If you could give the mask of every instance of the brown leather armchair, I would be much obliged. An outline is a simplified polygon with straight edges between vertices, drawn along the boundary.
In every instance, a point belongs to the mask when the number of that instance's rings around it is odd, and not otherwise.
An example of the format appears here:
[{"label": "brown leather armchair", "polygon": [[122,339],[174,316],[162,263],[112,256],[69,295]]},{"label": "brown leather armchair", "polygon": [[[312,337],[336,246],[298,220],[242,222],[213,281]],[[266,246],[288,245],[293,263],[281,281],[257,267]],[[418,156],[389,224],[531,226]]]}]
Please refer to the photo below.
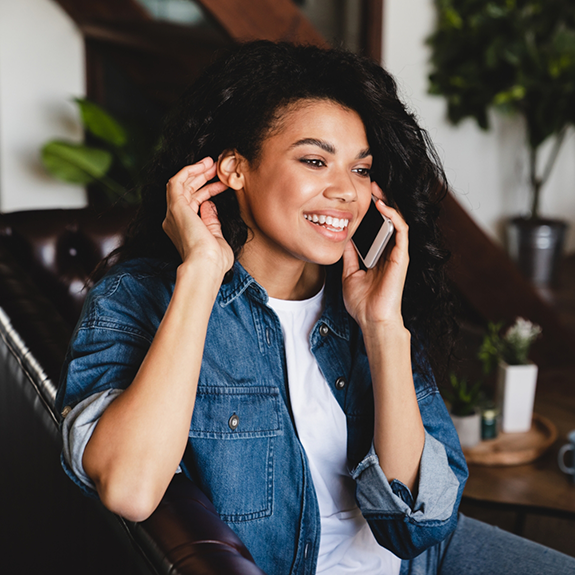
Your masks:
[{"label": "brown leather armchair", "polygon": [[58,461],[61,443],[58,427],[60,417],[54,407],[60,369],[73,328],[85,297],[84,283],[98,261],[116,246],[132,214],[124,209],[99,214],[86,210],[48,210],[0,214],[0,441],[0,522],[2,526],[0,571],[8,573],[91,573],[221,574],[262,575],[248,551],[231,529],[221,521],[207,497],[187,478],[179,475],[173,480],[159,507],[147,521],[135,524],[109,513],[98,501],[84,497],[63,472]]}]

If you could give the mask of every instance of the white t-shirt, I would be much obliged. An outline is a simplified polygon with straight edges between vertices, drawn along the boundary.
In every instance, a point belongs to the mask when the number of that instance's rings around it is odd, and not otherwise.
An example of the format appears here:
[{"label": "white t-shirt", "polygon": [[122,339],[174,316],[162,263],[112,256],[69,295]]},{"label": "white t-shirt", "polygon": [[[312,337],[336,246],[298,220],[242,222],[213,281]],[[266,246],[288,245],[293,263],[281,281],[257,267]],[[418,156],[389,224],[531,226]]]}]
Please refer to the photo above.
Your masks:
[{"label": "white t-shirt", "polygon": [[351,477],[347,460],[347,428],[345,415],[330,389],[310,349],[309,335],[322,312],[324,289],[308,300],[297,301],[269,298],[269,305],[277,314],[281,323],[284,340],[290,398],[297,432],[307,456],[319,506],[321,521],[321,534],[317,573],[328,573],[332,575],[354,574],[371,575],[398,575],[402,560],[377,543],[355,500],[355,482]]}]

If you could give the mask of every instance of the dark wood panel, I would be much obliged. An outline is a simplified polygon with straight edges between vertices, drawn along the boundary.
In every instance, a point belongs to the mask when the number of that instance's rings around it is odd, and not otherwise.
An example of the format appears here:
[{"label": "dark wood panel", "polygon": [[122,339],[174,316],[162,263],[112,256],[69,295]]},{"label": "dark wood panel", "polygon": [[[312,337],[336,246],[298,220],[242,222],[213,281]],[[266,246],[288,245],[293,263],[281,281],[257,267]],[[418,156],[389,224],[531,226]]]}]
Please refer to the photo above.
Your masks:
[{"label": "dark wood panel", "polygon": [[134,0],[55,0],[69,15],[77,24],[90,21],[146,20],[150,18],[149,14],[139,3]]},{"label": "dark wood panel", "polygon": [[281,40],[319,45],[326,45],[325,41],[321,35],[291,0],[251,0],[247,1],[229,0],[199,0],[200,4],[214,17],[233,39],[240,41],[259,39],[265,39],[275,41]]},{"label": "dark wood panel", "polygon": [[384,0],[364,0],[362,8],[362,54],[381,64],[383,53],[382,47],[383,33],[383,4]]},{"label": "dark wood panel", "polygon": [[171,104],[183,90],[211,61],[216,51],[232,43],[231,39],[222,32],[211,28],[195,28],[160,22],[142,21],[143,22],[95,23],[87,23],[79,26],[86,40],[87,80],[87,93],[90,98],[106,106],[109,87],[105,80],[105,62],[113,62],[116,67],[121,68],[133,84],[139,87],[148,98],[165,106]]},{"label": "dark wood panel", "polygon": [[543,334],[535,346],[534,357],[541,366],[551,365],[572,364],[575,360],[575,333],[562,323],[555,310],[543,300],[532,285],[523,277],[504,251],[491,240],[478,226],[452,195],[448,194],[443,202],[440,218],[440,225],[452,254],[452,259],[449,269],[449,277],[457,289],[471,307],[486,321],[505,321],[511,323],[517,317],[524,317],[542,326]]},{"label": "dark wood panel", "polygon": [[211,53],[222,46],[233,43],[229,37],[222,31],[213,28],[184,26],[168,22],[148,21],[125,21],[113,22],[94,21],[80,24],[80,30],[86,38],[115,46],[126,47],[143,52],[147,55],[151,53],[177,60],[188,60],[195,57],[195,53],[204,54]]}]

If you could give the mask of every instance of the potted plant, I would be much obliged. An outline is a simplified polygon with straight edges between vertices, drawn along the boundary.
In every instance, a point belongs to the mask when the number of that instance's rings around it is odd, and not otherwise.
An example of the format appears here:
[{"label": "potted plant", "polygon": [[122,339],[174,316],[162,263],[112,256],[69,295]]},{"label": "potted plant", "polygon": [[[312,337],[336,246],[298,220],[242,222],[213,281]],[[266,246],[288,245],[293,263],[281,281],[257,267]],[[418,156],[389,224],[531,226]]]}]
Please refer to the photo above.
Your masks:
[{"label": "potted plant", "polygon": [[[518,114],[524,119],[529,157],[530,211],[528,215],[511,219],[508,228],[509,252],[525,275],[538,285],[546,285],[552,281],[563,244],[567,225],[564,221],[542,218],[540,212],[540,192],[548,180],[569,127],[575,124],[575,15],[572,2],[560,0],[435,0],[438,14],[436,29],[427,41],[432,49],[429,93],[445,96],[449,121],[455,124],[468,117],[474,118],[482,129],[488,129],[488,109],[493,108],[506,112]],[[541,145],[549,139],[553,140],[550,153],[544,162],[540,157]]]},{"label": "potted plant", "polygon": [[481,441],[481,416],[478,410],[478,406],[481,392],[481,383],[479,382],[470,387],[465,378],[460,378],[452,372],[449,379],[450,387],[443,391],[443,396],[450,405],[450,414],[460,440],[461,446],[469,448],[474,446]]},{"label": "potted plant", "polygon": [[527,320],[519,317],[514,324],[501,336],[502,324],[489,323],[487,333],[480,348],[478,356],[483,361],[483,368],[486,375],[491,373],[497,367],[497,404],[500,410],[502,418],[502,431],[507,432],[526,432],[531,428],[534,402],[538,371],[538,367],[527,358],[531,346],[541,333],[541,328]]},{"label": "potted plant", "polygon": [[93,186],[104,199],[104,203],[113,204],[118,202],[129,205],[139,203],[139,186],[140,172],[149,151],[153,146],[136,145],[142,141],[146,141],[146,135],[134,136],[117,120],[100,106],[86,99],[76,98],[83,126],[91,143],[78,143],[61,140],[51,140],[42,147],[41,154],[42,163],[49,173],[55,177],[66,182]]}]

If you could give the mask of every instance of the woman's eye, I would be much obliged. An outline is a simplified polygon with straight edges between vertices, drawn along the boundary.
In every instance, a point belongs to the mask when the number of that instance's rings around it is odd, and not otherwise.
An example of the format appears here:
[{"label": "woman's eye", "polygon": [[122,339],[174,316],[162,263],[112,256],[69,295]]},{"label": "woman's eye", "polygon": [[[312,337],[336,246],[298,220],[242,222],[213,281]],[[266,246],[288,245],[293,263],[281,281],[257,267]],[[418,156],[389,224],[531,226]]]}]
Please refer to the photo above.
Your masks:
[{"label": "woman's eye", "polygon": [[319,159],[314,159],[304,158],[300,160],[300,161],[305,164],[315,167],[323,167],[326,165],[324,161]]},{"label": "woman's eye", "polygon": [[371,173],[371,169],[369,168],[357,168],[353,170],[353,171],[361,176],[366,177],[370,177]]}]

